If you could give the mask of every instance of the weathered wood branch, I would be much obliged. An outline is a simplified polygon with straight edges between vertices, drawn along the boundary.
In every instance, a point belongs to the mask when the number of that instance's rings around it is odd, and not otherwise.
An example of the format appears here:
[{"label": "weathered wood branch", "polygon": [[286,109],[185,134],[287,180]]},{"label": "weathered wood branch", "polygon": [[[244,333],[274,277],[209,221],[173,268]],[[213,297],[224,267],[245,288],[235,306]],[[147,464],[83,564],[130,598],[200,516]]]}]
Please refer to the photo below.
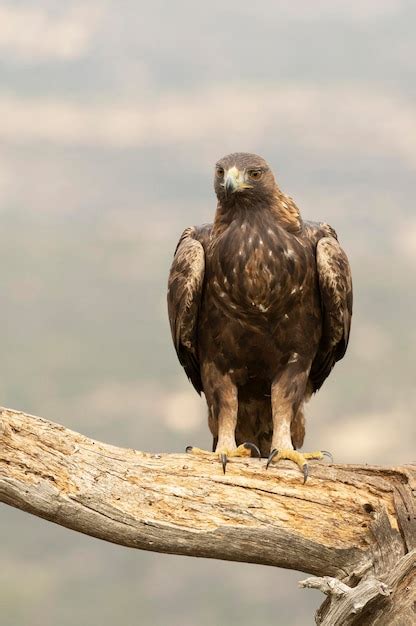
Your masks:
[{"label": "weathered wood branch", "polygon": [[[318,624],[389,624],[410,623],[393,620],[415,616],[416,587],[415,574],[416,526],[415,494],[416,486],[416,465],[393,467],[311,464],[309,480],[303,485],[299,469],[286,462],[265,472],[264,459],[231,459],[224,477],[218,463],[209,459],[182,454],[151,454],[100,443],[44,419],[8,409],[0,409],[0,501],[72,529],[118,544],[153,551],[256,563],[301,570],[319,577],[331,577],[303,583],[322,590],[329,595],[317,615]],[[379,621],[359,621],[374,616]],[[390,615],[390,622],[383,621],[385,615]]]},{"label": "weathered wood branch", "polygon": [[395,624],[405,626],[416,623],[416,588],[415,583],[416,549],[401,558],[390,573],[382,577],[383,581],[371,575],[363,578],[354,588],[342,583],[339,579],[327,577],[319,578],[310,578],[300,582],[300,586],[318,589],[328,596],[328,600],[323,603],[317,614],[317,623],[323,626],[347,626],[354,624],[365,626],[375,624],[383,624],[391,626]]}]

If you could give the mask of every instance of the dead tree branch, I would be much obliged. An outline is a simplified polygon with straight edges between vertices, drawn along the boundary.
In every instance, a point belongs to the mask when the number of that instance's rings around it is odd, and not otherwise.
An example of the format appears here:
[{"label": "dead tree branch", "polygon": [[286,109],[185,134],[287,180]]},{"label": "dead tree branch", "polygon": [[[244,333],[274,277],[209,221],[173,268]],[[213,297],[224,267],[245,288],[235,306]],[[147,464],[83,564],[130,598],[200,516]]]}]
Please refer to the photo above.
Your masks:
[{"label": "dead tree branch", "polygon": [[416,526],[415,494],[416,486],[416,466],[387,467],[311,464],[309,479],[305,486],[297,468],[286,462],[265,472],[264,459],[231,459],[224,477],[218,462],[183,454],[151,454],[100,443],[44,419],[8,409],[0,409],[0,501],[74,530],[129,547],[160,552],[256,563],[300,570],[321,578],[304,581],[303,585],[321,589],[328,596],[317,615],[317,624],[410,624],[415,618],[416,585],[415,574]]}]

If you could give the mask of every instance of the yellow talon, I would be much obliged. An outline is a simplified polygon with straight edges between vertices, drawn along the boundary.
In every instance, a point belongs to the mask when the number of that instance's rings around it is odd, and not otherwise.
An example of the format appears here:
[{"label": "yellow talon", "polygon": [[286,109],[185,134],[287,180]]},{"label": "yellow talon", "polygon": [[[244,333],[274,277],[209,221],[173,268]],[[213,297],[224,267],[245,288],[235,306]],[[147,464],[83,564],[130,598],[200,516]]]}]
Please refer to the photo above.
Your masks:
[{"label": "yellow talon", "polygon": [[230,457],[250,457],[253,453],[260,458],[261,455],[257,445],[247,442],[234,449],[229,449],[225,448],[217,449],[214,453],[190,446],[186,447],[186,452],[197,456],[210,457],[214,455],[218,457],[222,465],[224,474],[226,471],[226,466]]},{"label": "yellow talon", "polygon": [[272,461],[277,463],[280,460],[290,460],[297,464],[302,471],[304,478],[304,482],[305,484],[308,476],[308,465],[307,460],[322,460],[326,454],[330,457],[332,462],[332,456],[325,451],[319,451],[308,453],[301,453],[293,449],[279,450],[273,449],[270,454],[267,461],[266,468],[267,469]]}]

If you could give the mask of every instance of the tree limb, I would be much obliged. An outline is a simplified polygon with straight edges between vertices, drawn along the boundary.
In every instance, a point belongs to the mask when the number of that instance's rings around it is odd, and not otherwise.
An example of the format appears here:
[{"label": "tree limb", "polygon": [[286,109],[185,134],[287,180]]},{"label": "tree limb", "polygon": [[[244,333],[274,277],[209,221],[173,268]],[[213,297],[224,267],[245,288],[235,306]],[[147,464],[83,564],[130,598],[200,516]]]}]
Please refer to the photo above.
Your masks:
[{"label": "tree limb", "polygon": [[8,409],[0,409],[0,501],[72,529],[122,545],[153,551],[256,563],[300,570],[318,576],[336,577],[350,588],[365,580],[375,579],[388,586],[384,579],[408,552],[416,548],[416,517],[414,501],[416,486],[416,466],[384,467],[311,463],[309,480],[304,486],[298,469],[286,461],[266,471],[264,459],[231,459],[225,477],[218,463],[209,459],[182,454],[151,454],[100,443],[44,419]]},{"label": "tree limb", "polygon": [[354,624],[364,626],[376,624],[380,626],[406,626],[416,622],[416,586],[415,582],[416,574],[416,549],[401,558],[393,571],[383,577],[384,582],[371,576],[362,579],[356,587],[350,587],[337,579],[327,577],[319,578],[313,577],[300,582],[299,586],[318,589],[330,597],[320,608],[317,613],[317,623],[323,626],[348,626]]}]

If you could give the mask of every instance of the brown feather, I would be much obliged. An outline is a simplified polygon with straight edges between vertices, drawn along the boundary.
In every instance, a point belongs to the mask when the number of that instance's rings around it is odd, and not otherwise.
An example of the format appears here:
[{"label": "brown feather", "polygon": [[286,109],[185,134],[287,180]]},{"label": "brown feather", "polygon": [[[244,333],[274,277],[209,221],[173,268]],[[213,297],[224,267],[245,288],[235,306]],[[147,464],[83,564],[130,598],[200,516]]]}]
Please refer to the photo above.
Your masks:
[{"label": "brown feather", "polygon": [[180,361],[197,391],[204,391],[209,409],[209,425],[215,440],[218,436],[218,421],[236,388],[238,395],[238,415],[235,433],[237,444],[249,440],[257,444],[264,457],[269,453],[273,431],[271,396],[271,384],[278,384],[278,397],[292,409],[291,436],[295,447],[302,445],[305,430],[303,404],[323,383],[335,364],[346,352],[352,313],[352,295],[351,276],[347,258],[338,243],[335,232],[328,224],[303,222],[294,201],[280,191],[266,162],[255,155],[235,153],[221,160],[218,165],[225,170],[234,165],[241,171],[258,167],[262,178],[243,191],[228,196],[220,178],[214,179],[218,202],[214,224],[185,230],[177,247],[169,278],[168,307],[173,340]]},{"label": "brown feather", "polygon": [[188,228],[183,232],[176,249],[168,281],[168,311],[172,336],[177,354],[180,361],[198,393],[202,392],[202,387],[198,354],[197,335],[198,315],[201,299],[205,268],[205,257],[204,250],[201,244],[195,237],[197,230],[193,228]]}]

